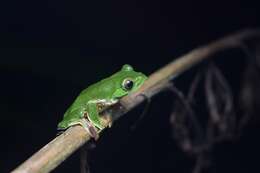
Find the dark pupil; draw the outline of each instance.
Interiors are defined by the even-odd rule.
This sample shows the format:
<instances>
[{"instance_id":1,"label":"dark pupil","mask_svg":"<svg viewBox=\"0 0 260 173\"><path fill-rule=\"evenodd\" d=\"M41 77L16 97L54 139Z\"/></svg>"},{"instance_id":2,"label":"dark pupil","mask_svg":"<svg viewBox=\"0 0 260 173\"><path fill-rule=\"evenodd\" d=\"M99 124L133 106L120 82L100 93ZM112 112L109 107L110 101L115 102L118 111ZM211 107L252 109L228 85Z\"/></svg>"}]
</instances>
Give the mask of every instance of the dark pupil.
<instances>
[{"instance_id":1,"label":"dark pupil","mask_svg":"<svg viewBox=\"0 0 260 173\"><path fill-rule=\"evenodd\" d=\"M125 89L129 90L132 89L133 85L133 81L130 80L126 80L124 84Z\"/></svg>"}]
</instances>

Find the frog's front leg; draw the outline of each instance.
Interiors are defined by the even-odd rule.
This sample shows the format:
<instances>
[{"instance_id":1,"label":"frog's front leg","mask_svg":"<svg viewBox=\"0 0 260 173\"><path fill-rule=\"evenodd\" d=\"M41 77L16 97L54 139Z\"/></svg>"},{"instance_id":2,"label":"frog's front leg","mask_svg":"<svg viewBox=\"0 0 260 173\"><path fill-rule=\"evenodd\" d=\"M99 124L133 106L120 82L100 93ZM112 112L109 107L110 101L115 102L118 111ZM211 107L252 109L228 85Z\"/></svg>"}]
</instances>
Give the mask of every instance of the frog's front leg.
<instances>
[{"instance_id":1,"label":"frog's front leg","mask_svg":"<svg viewBox=\"0 0 260 173\"><path fill-rule=\"evenodd\" d=\"M99 116L98 108L96 103L89 103L87 107L88 109L88 118L91 123L100 130L101 130L105 128L101 122L101 120Z\"/></svg>"}]
</instances>

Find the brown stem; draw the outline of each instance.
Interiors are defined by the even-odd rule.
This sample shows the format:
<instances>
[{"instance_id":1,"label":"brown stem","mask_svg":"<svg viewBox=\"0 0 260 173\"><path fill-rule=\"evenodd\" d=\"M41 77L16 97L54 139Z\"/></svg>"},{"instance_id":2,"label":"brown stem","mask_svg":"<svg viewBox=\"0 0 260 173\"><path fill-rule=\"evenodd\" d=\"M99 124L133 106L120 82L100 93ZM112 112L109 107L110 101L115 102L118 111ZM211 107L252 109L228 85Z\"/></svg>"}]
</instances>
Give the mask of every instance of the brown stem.
<instances>
[{"instance_id":1,"label":"brown stem","mask_svg":"<svg viewBox=\"0 0 260 173\"><path fill-rule=\"evenodd\" d=\"M204 46L195 49L185 55L178 58L157 71L150 75L149 78L141 88L136 92L131 95L124 97L120 102L121 106L111 108L103 114L106 114L103 117L105 124L107 125L121 116L125 113L133 108L139 104L144 100L144 97L140 97L139 95L144 94L148 97L151 97L156 94L168 87L170 80L179 75L193 66L206 59L210 58L215 53L222 50L230 48L239 47L240 43L245 39L248 39L260 36L260 30L245 30L223 38ZM37 152L17 168L11 172L15 173L45 173L49 172L55 168L63 161L90 139L89 134L80 126L73 126L67 130L62 134L54 139Z\"/></svg>"}]
</instances>

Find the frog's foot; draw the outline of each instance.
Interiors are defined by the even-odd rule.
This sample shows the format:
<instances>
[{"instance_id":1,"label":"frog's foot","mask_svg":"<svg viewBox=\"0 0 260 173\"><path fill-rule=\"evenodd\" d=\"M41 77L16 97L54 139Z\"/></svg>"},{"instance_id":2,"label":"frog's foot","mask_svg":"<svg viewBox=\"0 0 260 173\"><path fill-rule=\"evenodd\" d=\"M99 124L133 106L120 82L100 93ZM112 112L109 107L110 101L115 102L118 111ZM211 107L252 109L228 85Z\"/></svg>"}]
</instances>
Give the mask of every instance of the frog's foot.
<instances>
[{"instance_id":1,"label":"frog's foot","mask_svg":"<svg viewBox=\"0 0 260 173\"><path fill-rule=\"evenodd\" d=\"M90 135L92 137L96 140L100 137L99 136L97 129L93 126L91 122L89 122L86 118L85 120L84 118L80 120L79 123L86 131L87 129L87 131Z\"/></svg>"}]
</instances>

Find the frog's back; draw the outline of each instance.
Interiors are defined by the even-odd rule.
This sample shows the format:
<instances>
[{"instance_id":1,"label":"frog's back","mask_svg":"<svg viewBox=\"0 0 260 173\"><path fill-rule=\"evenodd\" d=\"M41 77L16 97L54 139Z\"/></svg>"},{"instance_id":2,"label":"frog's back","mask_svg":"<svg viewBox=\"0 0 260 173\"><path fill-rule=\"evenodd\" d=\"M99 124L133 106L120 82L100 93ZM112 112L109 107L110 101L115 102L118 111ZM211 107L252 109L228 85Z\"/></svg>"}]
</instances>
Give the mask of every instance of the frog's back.
<instances>
[{"instance_id":1,"label":"frog's back","mask_svg":"<svg viewBox=\"0 0 260 173\"><path fill-rule=\"evenodd\" d=\"M98 100L108 99L112 97L114 85L115 85L115 81L111 80L111 77L104 79L92 85L91 85L85 89L78 95L76 99L67 111L68 112L73 111L77 109L80 109L85 108L89 101L93 101Z\"/></svg>"},{"instance_id":2,"label":"frog's back","mask_svg":"<svg viewBox=\"0 0 260 173\"><path fill-rule=\"evenodd\" d=\"M104 99L111 97L112 88L114 88L111 86L112 82L108 80L110 79L104 79L100 81L99 82L89 86L89 87L83 90L79 95L75 101L76 102L82 103L84 104L91 100Z\"/></svg>"}]
</instances>

